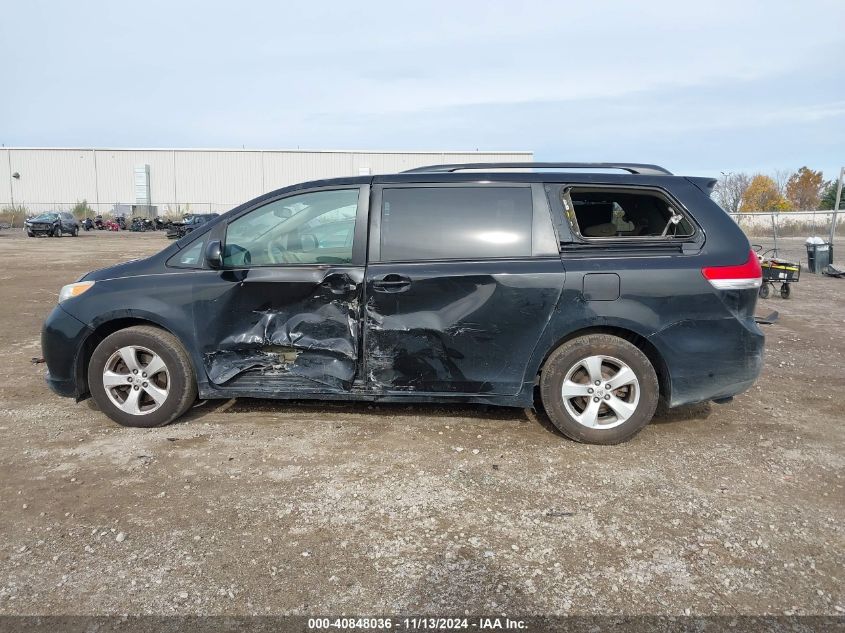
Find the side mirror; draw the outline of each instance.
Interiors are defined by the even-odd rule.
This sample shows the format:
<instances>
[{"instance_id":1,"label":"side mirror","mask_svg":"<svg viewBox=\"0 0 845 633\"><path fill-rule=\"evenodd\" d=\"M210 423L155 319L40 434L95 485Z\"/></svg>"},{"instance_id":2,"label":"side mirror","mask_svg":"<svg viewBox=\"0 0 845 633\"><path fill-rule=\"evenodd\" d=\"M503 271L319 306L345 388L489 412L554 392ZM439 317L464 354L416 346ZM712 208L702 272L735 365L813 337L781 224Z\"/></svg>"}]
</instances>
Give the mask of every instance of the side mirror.
<instances>
[{"instance_id":1,"label":"side mirror","mask_svg":"<svg viewBox=\"0 0 845 633\"><path fill-rule=\"evenodd\" d=\"M205 251L205 260L209 267L213 269L220 269L223 265L223 258L221 244L220 240L212 240L207 245Z\"/></svg>"}]
</instances>

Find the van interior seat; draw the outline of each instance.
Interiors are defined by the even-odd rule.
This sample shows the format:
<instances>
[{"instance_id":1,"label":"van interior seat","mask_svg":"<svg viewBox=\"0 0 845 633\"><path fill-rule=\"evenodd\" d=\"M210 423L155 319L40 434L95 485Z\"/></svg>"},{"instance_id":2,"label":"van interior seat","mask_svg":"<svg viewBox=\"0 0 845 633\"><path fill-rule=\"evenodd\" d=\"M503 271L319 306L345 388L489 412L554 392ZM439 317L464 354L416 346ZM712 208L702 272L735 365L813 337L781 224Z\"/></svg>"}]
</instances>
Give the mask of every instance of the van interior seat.
<instances>
[{"instance_id":1,"label":"van interior seat","mask_svg":"<svg viewBox=\"0 0 845 633\"><path fill-rule=\"evenodd\" d=\"M616 235L617 231L616 225L612 222L613 216L613 202L590 202L580 208L576 207L576 218L582 234L586 237L612 237Z\"/></svg>"}]
</instances>

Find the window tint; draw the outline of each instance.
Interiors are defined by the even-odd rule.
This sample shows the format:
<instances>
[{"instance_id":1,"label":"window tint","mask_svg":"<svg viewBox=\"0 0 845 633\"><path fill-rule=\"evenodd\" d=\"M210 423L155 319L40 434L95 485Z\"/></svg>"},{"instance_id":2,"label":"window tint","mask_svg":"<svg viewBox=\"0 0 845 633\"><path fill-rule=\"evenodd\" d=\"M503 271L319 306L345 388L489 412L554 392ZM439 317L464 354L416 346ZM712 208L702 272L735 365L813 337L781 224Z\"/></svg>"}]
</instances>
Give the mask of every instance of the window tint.
<instances>
[{"instance_id":1,"label":"window tint","mask_svg":"<svg viewBox=\"0 0 845 633\"><path fill-rule=\"evenodd\" d=\"M381 228L381 261L441 259L464 259L527 256L531 254L532 198L530 187L428 187L384 189Z\"/></svg>"},{"instance_id":2,"label":"window tint","mask_svg":"<svg viewBox=\"0 0 845 633\"><path fill-rule=\"evenodd\" d=\"M224 265L230 267L328 263L352 263L352 238L357 210L358 188L350 189L314 192L289 197L264 205L233 221L227 228L224 252Z\"/></svg>"},{"instance_id":3,"label":"window tint","mask_svg":"<svg viewBox=\"0 0 845 633\"><path fill-rule=\"evenodd\" d=\"M562 191L564 209L573 228L584 238L637 238L689 237L693 232L692 224L668 200L656 193L621 190L582 189L574 188Z\"/></svg>"}]
</instances>

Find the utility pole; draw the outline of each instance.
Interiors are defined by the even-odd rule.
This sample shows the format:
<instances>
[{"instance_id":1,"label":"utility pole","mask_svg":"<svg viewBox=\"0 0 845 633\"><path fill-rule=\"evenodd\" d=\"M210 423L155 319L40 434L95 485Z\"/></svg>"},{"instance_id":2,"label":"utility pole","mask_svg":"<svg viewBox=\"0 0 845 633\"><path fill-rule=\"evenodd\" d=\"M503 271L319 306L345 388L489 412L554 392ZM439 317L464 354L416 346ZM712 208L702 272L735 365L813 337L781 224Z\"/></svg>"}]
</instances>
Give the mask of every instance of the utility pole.
<instances>
[{"instance_id":1,"label":"utility pole","mask_svg":"<svg viewBox=\"0 0 845 633\"><path fill-rule=\"evenodd\" d=\"M9 171L9 181L10 199L10 203L12 211L14 215L15 202L14 204L14 196L13 179L11 163L11 148L7 148L7 156Z\"/></svg>"},{"instance_id":2,"label":"utility pole","mask_svg":"<svg viewBox=\"0 0 845 633\"><path fill-rule=\"evenodd\" d=\"M845 166L843 166L840 171L837 187L835 199L829 238L829 241L832 247L834 241L834 237L838 213L840 209L840 201L843 189L843 180L845 180ZM831 260L832 258L832 252L831 254Z\"/></svg>"}]
</instances>

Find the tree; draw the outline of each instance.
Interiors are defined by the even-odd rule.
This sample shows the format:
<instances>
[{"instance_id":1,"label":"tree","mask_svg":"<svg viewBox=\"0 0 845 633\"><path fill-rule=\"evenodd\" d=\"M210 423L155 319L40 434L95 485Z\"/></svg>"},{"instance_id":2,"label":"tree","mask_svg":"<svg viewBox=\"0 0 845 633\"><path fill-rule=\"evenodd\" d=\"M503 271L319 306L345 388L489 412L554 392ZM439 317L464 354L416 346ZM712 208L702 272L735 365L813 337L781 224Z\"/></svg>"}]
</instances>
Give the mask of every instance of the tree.
<instances>
[{"instance_id":1,"label":"tree","mask_svg":"<svg viewBox=\"0 0 845 633\"><path fill-rule=\"evenodd\" d=\"M6 205L0 209L0 222L8 222L12 228L22 227L25 219L29 214L28 208L22 205Z\"/></svg>"},{"instance_id":2,"label":"tree","mask_svg":"<svg viewBox=\"0 0 845 633\"><path fill-rule=\"evenodd\" d=\"M722 172L722 176L717 183L714 189L714 195L717 202L726 211L732 213L738 212L743 197L751 181L750 177L746 173Z\"/></svg>"},{"instance_id":3,"label":"tree","mask_svg":"<svg viewBox=\"0 0 845 633\"><path fill-rule=\"evenodd\" d=\"M742 198L741 207L742 211L751 212L783 211L792 209L789 201L779 192L777 184L772 177L761 174L756 174L751 180Z\"/></svg>"},{"instance_id":4,"label":"tree","mask_svg":"<svg viewBox=\"0 0 845 633\"><path fill-rule=\"evenodd\" d=\"M772 173L772 177L776 184L778 192L783 196L785 196L787 184L792 174L789 169L777 169Z\"/></svg>"},{"instance_id":5,"label":"tree","mask_svg":"<svg viewBox=\"0 0 845 633\"><path fill-rule=\"evenodd\" d=\"M836 195L838 184L838 180L833 180L825 184L826 185L823 192L820 197L818 208L820 210L833 210L835 207ZM840 202L839 206L840 210L845 209L845 189L844 187L840 197Z\"/></svg>"},{"instance_id":6,"label":"tree","mask_svg":"<svg viewBox=\"0 0 845 633\"><path fill-rule=\"evenodd\" d=\"M81 220L87 217L94 217L95 214L92 208L90 207L84 198L81 202L77 202L72 209L71 213L73 214L76 219Z\"/></svg>"},{"instance_id":7,"label":"tree","mask_svg":"<svg viewBox=\"0 0 845 633\"><path fill-rule=\"evenodd\" d=\"M785 194L793 208L800 210L811 210L817 208L824 185L823 175L821 171L814 171L805 166L803 166L789 177L786 185Z\"/></svg>"}]
</instances>

